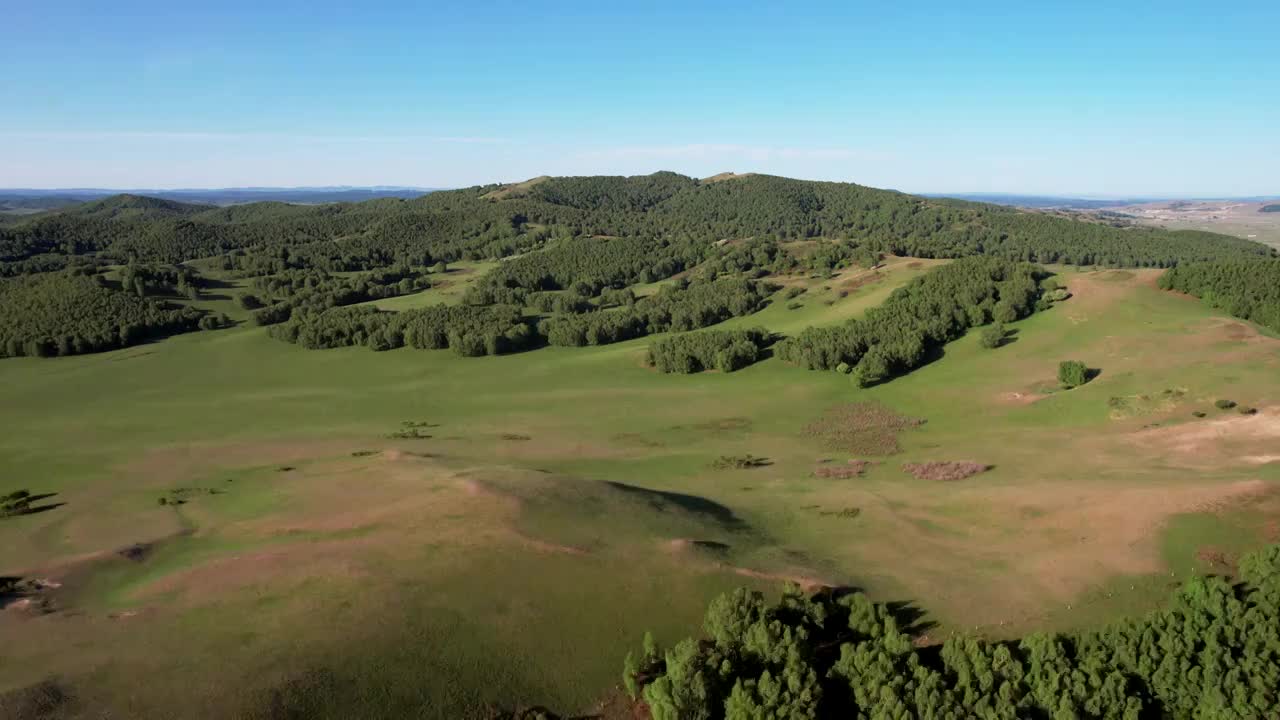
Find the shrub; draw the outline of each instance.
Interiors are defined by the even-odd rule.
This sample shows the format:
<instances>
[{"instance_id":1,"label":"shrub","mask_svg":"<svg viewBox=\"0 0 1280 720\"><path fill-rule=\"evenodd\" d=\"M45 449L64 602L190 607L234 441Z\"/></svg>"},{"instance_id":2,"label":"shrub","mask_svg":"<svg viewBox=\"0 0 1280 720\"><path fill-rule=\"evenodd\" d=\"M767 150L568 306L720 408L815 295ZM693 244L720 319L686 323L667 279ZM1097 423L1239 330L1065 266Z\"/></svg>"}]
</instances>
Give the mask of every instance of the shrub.
<instances>
[{"instance_id":1,"label":"shrub","mask_svg":"<svg viewBox=\"0 0 1280 720\"><path fill-rule=\"evenodd\" d=\"M24 489L10 493L0 497L0 517L6 517L20 515L30 512L30 505L31 497L30 492Z\"/></svg>"},{"instance_id":2,"label":"shrub","mask_svg":"<svg viewBox=\"0 0 1280 720\"><path fill-rule=\"evenodd\" d=\"M739 456L722 456L712 463L713 469L747 469L766 466L772 463L766 458L758 457L750 454Z\"/></svg>"},{"instance_id":3,"label":"shrub","mask_svg":"<svg viewBox=\"0 0 1280 720\"><path fill-rule=\"evenodd\" d=\"M1258 412L1257 408L1249 406L1243 406L1239 408L1238 412L1243 415L1254 415Z\"/></svg>"},{"instance_id":4,"label":"shrub","mask_svg":"<svg viewBox=\"0 0 1280 720\"><path fill-rule=\"evenodd\" d=\"M1089 380L1088 368L1083 362L1071 360L1072 361L1063 361L1059 364L1058 373L1058 379L1062 387L1069 389L1083 385Z\"/></svg>"},{"instance_id":5,"label":"shrub","mask_svg":"<svg viewBox=\"0 0 1280 720\"><path fill-rule=\"evenodd\" d=\"M980 336L980 342L981 346L988 349L992 349L1000 347L1004 341L1006 333L1003 323L996 322L983 329Z\"/></svg>"},{"instance_id":6,"label":"shrub","mask_svg":"<svg viewBox=\"0 0 1280 720\"><path fill-rule=\"evenodd\" d=\"M1236 407L1237 403L1234 401L1227 399L1219 399L1215 401L1215 408L1222 410L1228 410Z\"/></svg>"}]
</instances>

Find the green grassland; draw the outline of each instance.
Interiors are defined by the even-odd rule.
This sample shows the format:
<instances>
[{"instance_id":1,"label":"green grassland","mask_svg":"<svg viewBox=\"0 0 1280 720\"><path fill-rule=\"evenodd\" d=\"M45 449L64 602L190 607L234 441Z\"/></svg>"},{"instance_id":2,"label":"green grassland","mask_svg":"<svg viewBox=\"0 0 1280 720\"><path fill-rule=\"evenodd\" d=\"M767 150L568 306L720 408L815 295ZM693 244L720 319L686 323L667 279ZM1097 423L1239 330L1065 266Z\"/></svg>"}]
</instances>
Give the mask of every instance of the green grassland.
<instances>
[{"instance_id":1,"label":"green grassland","mask_svg":"<svg viewBox=\"0 0 1280 720\"><path fill-rule=\"evenodd\" d=\"M63 711L85 717L481 717L489 706L539 705L589 712L618 684L621 658L648 628L665 640L693 633L708 599L731 586L775 588L782 580L860 586L879 599L913 602L935 623L931 640L961 631L1003 638L1031 629L1079 627L1151 607L1175 580L1195 572L1225 572L1238 553L1275 539L1280 466L1265 454L1280 436L1280 343L1191 299L1154 289L1155 272L1060 270L1074 298L1016 324L1010 343L988 351L972 332L927 366L880 386L858 390L844 374L801 371L772 358L732 374L663 375L643 365L646 339L590 348L549 347L511 356L463 358L447 351L303 350L249 326L192 334L98 355L0 361L0 471L9 483L65 505L0 522L5 574L51 580L48 615L14 606L1 613L0 691L57 677L75 696ZM857 316L932 263L894 257L871 281L851 269L828 279L792 278L806 292L726 324L787 332ZM898 436L902 453L877 457L832 448L802 430L834 406L868 400L927 422ZM452 301L490 265L457 263L444 287L376 303L390 310ZM903 462L956 461L988 463L990 471L957 482L918 480L900 470ZM1077 358L1102 374L1074 391L1054 388L1057 362ZM874 461L862 478L818 478L815 468L855 458ZM747 469L715 468L716 458L751 454L769 463ZM1262 409L1254 417L1213 408L1220 397ZM228 296L196 303L245 319Z\"/></svg>"}]
</instances>

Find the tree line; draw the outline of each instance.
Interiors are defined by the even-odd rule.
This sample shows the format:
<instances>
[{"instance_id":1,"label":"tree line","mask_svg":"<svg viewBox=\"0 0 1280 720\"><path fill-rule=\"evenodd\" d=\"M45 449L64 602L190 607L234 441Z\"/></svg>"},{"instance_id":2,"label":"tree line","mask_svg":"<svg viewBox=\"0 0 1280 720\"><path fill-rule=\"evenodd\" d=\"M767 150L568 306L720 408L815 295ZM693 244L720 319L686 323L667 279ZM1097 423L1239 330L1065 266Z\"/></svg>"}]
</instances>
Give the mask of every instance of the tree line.
<instances>
[{"instance_id":1,"label":"tree line","mask_svg":"<svg viewBox=\"0 0 1280 720\"><path fill-rule=\"evenodd\" d=\"M836 327L812 327L779 343L775 351L782 360L810 369L821 369L852 373L855 382L862 386L875 384L918 367L946 343L965 334L968 329L993 322L1007 323L1026 316L1045 305L1039 301L1042 290L1039 282L1047 273L1034 265L987 257L972 257L941 266L895 290L882 305L869 309L863 316Z\"/></svg>"},{"instance_id":2,"label":"tree line","mask_svg":"<svg viewBox=\"0 0 1280 720\"><path fill-rule=\"evenodd\" d=\"M1225 262L1190 264L1176 267L1162 274L1158 282L1161 288L1186 293L1200 298L1209 304L1234 316L1255 322L1280 333L1280 261L1258 262Z\"/></svg>"},{"instance_id":3,"label":"tree line","mask_svg":"<svg viewBox=\"0 0 1280 720\"><path fill-rule=\"evenodd\" d=\"M418 349L450 349L463 356L497 355L521 351L536 346L541 340L530 326L520 308L507 306L487 306L483 307L436 305L423 308L394 312L381 311L373 307L342 307L323 310L306 309L294 314L292 318L268 329L272 337L310 349L324 349L364 345L379 352L407 346Z\"/></svg>"},{"instance_id":4,"label":"tree line","mask_svg":"<svg viewBox=\"0 0 1280 720\"><path fill-rule=\"evenodd\" d=\"M1213 718L1243 720L1272 717L1280 705L1280 545L1241 559L1237 582L1216 576L1192 579L1178 588L1165 609L1091 631L1066 634L1037 633L1012 641L992 641L957 635L940 646L917 647L913 641L910 615L856 592L823 591L809 597L791 585L775 603L743 589L716 598L707 609L701 638L687 638L664 650L648 635L639 655L628 655L623 678L627 690L645 706L654 720L885 718L1050 718L1057 720L1092 718Z\"/></svg>"}]
</instances>

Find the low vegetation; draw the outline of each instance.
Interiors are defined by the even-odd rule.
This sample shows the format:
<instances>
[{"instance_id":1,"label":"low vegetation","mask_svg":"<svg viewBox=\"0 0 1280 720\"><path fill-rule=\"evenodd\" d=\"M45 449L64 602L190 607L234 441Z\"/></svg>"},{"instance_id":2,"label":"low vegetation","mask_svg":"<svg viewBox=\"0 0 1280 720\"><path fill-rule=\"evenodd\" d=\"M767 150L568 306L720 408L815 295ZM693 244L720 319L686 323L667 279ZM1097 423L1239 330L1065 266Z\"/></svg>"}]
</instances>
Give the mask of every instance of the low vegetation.
<instances>
[{"instance_id":1,"label":"low vegetation","mask_svg":"<svg viewBox=\"0 0 1280 720\"><path fill-rule=\"evenodd\" d=\"M837 406L830 409L820 418L803 427L804 434L816 437L829 449L845 451L860 455L890 455L901 451L897 436L902 431L922 425L925 420L899 415L881 403L873 402L859 402Z\"/></svg>"},{"instance_id":2,"label":"low vegetation","mask_svg":"<svg viewBox=\"0 0 1280 720\"><path fill-rule=\"evenodd\" d=\"M948 481L961 480L989 470L990 465L968 461L934 461L921 463L907 463L902 466L904 471L917 479L925 480Z\"/></svg>"}]
</instances>

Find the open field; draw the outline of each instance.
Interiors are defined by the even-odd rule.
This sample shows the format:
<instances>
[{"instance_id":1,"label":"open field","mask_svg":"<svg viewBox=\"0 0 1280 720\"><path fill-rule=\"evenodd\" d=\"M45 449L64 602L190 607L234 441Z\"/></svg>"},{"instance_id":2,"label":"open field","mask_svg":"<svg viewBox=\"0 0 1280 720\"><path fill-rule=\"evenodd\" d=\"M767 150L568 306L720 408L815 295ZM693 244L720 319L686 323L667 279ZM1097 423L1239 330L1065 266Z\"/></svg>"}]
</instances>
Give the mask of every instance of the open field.
<instances>
[{"instance_id":1,"label":"open field","mask_svg":"<svg viewBox=\"0 0 1280 720\"><path fill-rule=\"evenodd\" d=\"M0 623L6 641L0 691L55 677L74 697L62 710L87 716L292 717L472 717L491 705L542 704L571 711L590 710L617 684L621 658L647 628L667 640L693 632L708 599L731 586L776 587L780 581L861 586L878 599L912 601L935 623L930 639L964 631L1003 638L1031 629L1079 627L1153 606L1179 577L1226 568L1240 552L1276 539L1280 515L1280 342L1185 297L1154 289L1155 271L1064 272L1073 299L1009 327L1017 333L1006 347L986 351L972 332L926 367L873 389L857 390L845 375L803 371L771 359L732 374L662 375L642 365L646 339L592 348L547 348L509 356L462 358L446 351L303 350L250 327L194 334L98 355L0 361L0 472L15 485L48 496L49 510L0 522L6 574L50 581L37 600L8 598ZM895 257L875 281L795 279L807 290L790 311L781 291L765 311L724 324L786 332L856 316L932 263ZM925 423L895 432L900 454L882 456L839 450L806 429L833 407L866 401ZM966 460L992 467L963 481L916 480L902 464ZM1062 359L1080 359L1102 374L1081 389L1057 391L1054 371ZM377 303L400 308L449 301L454 286ZM869 459L859 475L820 478L817 469ZM1223 397L1260 409L1255 416L1213 407ZM749 455L766 461L740 470L715 460ZM228 300L217 308L243 319Z\"/></svg>"},{"instance_id":2,"label":"open field","mask_svg":"<svg viewBox=\"0 0 1280 720\"><path fill-rule=\"evenodd\" d=\"M1141 223L1174 230L1200 230L1237 236L1280 248L1280 212L1260 213L1260 208L1276 201L1258 202L1192 200L1188 201L1166 201L1111 208L1112 211L1132 215Z\"/></svg>"}]
</instances>

